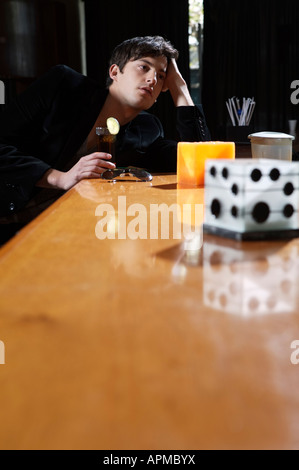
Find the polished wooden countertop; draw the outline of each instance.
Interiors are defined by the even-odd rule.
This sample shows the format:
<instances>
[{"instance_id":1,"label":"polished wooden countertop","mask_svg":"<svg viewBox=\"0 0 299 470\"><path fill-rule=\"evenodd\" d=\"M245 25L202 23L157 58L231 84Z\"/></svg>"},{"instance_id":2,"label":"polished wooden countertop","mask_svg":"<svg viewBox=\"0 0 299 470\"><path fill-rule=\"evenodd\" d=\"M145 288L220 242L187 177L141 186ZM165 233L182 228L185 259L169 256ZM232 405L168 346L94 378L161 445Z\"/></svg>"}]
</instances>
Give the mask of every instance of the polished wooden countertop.
<instances>
[{"instance_id":1,"label":"polished wooden countertop","mask_svg":"<svg viewBox=\"0 0 299 470\"><path fill-rule=\"evenodd\" d=\"M292 342L299 339L298 240L274 242L251 242L241 243L202 234L203 189L178 188L175 175L155 176L151 183L113 183L97 180L83 180L24 229L0 250L0 338L5 346L5 365L0 365L0 449L299 449L299 365L291 363ZM185 205L199 209L198 220L191 214L191 230L186 229L178 239L171 229L168 239L147 230L145 239L118 238L123 222L133 233L141 233L136 218L145 206L147 216L162 202L178 211ZM115 239L102 239L104 210L106 208L106 228L111 238L116 228ZM133 211L124 219L128 207Z\"/></svg>"}]
</instances>

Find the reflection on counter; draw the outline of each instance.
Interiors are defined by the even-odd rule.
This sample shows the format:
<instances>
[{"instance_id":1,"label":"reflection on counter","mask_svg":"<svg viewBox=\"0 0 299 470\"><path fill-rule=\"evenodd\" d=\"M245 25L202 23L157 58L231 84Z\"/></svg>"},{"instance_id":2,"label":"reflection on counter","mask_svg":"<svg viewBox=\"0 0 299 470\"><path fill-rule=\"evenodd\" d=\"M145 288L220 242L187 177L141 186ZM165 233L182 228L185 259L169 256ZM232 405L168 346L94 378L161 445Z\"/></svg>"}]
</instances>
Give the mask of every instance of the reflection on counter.
<instances>
[{"instance_id":1,"label":"reflection on counter","mask_svg":"<svg viewBox=\"0 0 299 470\"><path fill-rule=\"evenodd\" d=\"M202 261L203 230L202 226L204 214L204 192L202 189L198 189L183 187L178 185L177 196L177 205L178 209L177 218L181 224L182 242L180 245L175 264L172 269L172 277L175 282L184 282L186 278L188 266L198 266Z\"/></svg>"},{"instance_id":2,"label":"reflection on counter","mask_svg":"<svg viewBox=\"0 0 299 470\"><path fill-rule=\"evenodd\" d=\"M267 314L290 313L296 312L297 251L295 246L281 242L256 244L255 242L242 243L211 236L204 236L203 255L204 284L203 288L204 304L213 309L246 317Z\"/></svg>"},{"instance_id":3,"label":"reflection on counter","mask_svg":"<svg viewBox=\"0 0 299 470\"><path fill-rule=\"evenodd\" d=\"M202 226L201 226L190 232L186 234L184 239L179 248L177 255L176 261L172 268L172 278L175 282L180 283L184 282L187 276L188 271L188 267L193 267L198 266L202 264L202 255L203 235Z\"/></svg>"}]
</instances>

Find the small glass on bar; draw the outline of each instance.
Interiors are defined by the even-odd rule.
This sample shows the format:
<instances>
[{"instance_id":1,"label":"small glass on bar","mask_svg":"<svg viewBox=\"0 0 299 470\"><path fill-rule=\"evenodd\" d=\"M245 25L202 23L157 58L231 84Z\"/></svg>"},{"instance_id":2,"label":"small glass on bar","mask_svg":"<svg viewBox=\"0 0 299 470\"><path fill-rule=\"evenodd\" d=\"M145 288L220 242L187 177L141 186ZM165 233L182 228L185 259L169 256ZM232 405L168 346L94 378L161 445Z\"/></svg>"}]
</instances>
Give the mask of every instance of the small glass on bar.
<instances>
[{"instance_id":1,"label":"small glass on bar","mask_svg":"<svg viewBox=\"0 0 299 470\"><path fill-rule=\"evenodd\" d=\"M97 151L111 154L112 157L110 161L113 163L116 163L115 152L115 150L116 134L111 134L109 131L108 127L96 127L97 143Z\"/></svg>"}]
</instances>

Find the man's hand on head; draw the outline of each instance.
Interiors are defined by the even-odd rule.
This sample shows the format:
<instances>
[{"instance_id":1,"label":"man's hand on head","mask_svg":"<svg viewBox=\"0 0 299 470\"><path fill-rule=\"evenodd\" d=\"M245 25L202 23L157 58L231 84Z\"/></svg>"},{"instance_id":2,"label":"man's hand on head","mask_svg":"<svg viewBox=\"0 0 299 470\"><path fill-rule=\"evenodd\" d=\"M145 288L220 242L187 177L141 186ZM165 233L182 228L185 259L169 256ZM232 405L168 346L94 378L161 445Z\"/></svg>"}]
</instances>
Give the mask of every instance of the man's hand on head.
<instances>
[{"instance_id":1,"label":"man's hand on head","mask_svg":"<svg viewBox=\"0 0 299 470\"><path fill-rule=\"evenodd\" d=\"M175 106L194 106L194 104L187 86L186 82L182 76L178 68L177 63L175 59L171 59L168 65L166 78L163 85L162 91L165 92L169 90L173 99Z\"/></svg>"}]
</instances>

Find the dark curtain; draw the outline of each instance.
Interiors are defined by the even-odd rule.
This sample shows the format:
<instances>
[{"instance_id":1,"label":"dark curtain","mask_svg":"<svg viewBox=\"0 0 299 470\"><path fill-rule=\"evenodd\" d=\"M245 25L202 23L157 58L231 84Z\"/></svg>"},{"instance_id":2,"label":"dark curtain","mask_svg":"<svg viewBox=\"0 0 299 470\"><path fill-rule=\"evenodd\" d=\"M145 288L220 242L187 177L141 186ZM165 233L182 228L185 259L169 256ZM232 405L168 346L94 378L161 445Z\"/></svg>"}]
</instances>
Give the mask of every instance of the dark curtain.
<instances>
[{"instance_id":1,"label":"dark curtain","mask_svg":"<svg viewBox=\"0 0 299 470\"><path fill-rule=\"evenodd\" d=\"M48 0L18 0L17 2L12 0L2 0L0 3L0 76L30 78L35 78L44 73L53 65L61 63L69 64L69 47L66 32L68 26L66 5L62 1ZM73 42L78 45L78 39L74 37ZM73 16L73 21L78 19ZM71 10L73 15L75 10Z\"/></svg>"},{"instance_id":2,"label":"dark curtain","mask_svg":"<svg viewBox=\"0 0 299 470\"><path fill-rule=\"evenodd\" d=\"M5 84L5 105L9 104L16 96L23 91L39 76L43 74L52 66L58 64L65 64L80 71L81 63L79 21L79 12L75 1L67 4L65 0L0 0L0 80ZM4 105L0 104L0 111L4 110Z\"/></svg>"},{"instance_id":3,"label":"dark curtain","mask_svg":"<svg viewBox=\"0 0 299 470\"><path fill-rule=\"evenodd\" d=\"M292 80L299 80L299 0L204 0L204 43L203 66L203 92L202 97L207 120L214 139L223 138L223 130L230 122L225 103L227 99L234 96L243 97L254 97L257 103L252 122L255 130L288 131L288 119L299 119L299 107L290 102Z\"/></svg>"},{"instance_id":4,"label":"dark curtain","mask_svg":"<svg viewBox=\"0 0 299 470\"><path fill-rule=\"evenodd\" d=\"M176 3L171 0L152 0L148 2L137 0L115 0L111 1L93 0L85 0L86 49L87 65L87 76L96 79L104 88L109 59L113 48L126 39L137 36L154 35L160 35L169 40L180 52L178 65L182 74L189 85L189 57L188 34L188 0L180 0ZM162 93L157 102L150 111L157 115L162 120L166 137L176 138L174 106L168 93Z\"/></svg>"}]
</instances>

